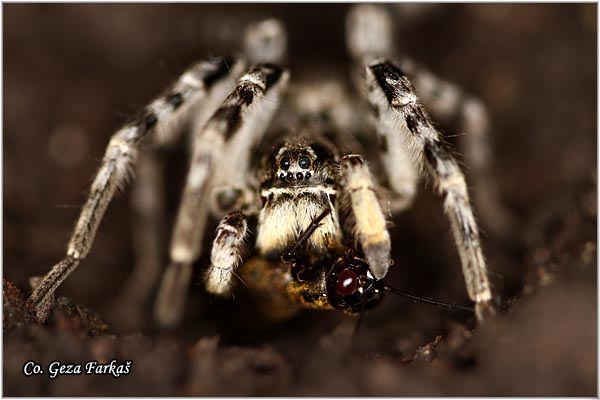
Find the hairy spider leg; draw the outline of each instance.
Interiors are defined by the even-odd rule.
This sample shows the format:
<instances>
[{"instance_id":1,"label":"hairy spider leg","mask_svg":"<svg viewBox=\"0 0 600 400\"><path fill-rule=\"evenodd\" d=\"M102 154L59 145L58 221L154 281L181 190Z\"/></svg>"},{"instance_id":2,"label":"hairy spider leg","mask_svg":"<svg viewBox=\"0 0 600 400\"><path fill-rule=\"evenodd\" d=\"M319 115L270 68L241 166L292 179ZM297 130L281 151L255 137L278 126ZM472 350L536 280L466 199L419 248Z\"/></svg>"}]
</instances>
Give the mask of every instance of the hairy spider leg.
<instances>
[{"instance_id":1,"label":"hairy spider leg","mask_svg":"<svg viewBox=\"0 0 600 400\"><path fill-rule=\"evenodd\" d=\"M230 74L235 73L240 67L238 62L229 62L223 58L197 63L187 70L166 90L165 94L158 97L142 110L138 117L118 130L111 138L106 150L100 167L93 181L88 199L83 207L68 245L66 258L55 264L28 300L38 322L43 322L48 317L48 305L56 289L89 253L96 233L106 209L117 189L125 186L132 167L135 163L142 142L164 140L175 133L177 124L188 118L191 112L210 106L224 97L223 88L229 86Z\"/></svg>"},{"instance_id":2,"label":"hairy spider leg","mask_svg":"<svg viewBox=\"0 0 600 400\"><path fill-rule=\"evenodd\" d=\"M458 86L439 77L404 55L398 55L394 32L394 22L390 8L369 4L353 6L347 18L347 42L349 50L359 68L354 80L362 89L364 80L363 74L365 65L376 59L392 59L410 79L423 103L436 119L446 122L458 122L460 131L464 133L464 138L460 138L459 142L474 183L474 200L484 223L493 233L502 237L512 231L516 223L515 217L500 200L499 189L493 174L494 156L491 145L489 113L484 103L473 94L467 93ZM417 172L413 167L407 147L403 137L386 132L387 124L375 123L383 151L382 159L389 178L389 184L393 193L391 205L392 212L397 212L409 207L416 194Z\"/></svg>"},{"instance_id":3,"label":"hairy spider leg","mask_svg":"<svg viewBox=\"0 0 600 400\"><path fill-rule=\"evenodd\" d=\"M393 22L390 14L382 7L371 4L360 4L351 8L346 20L346 40L348 49L354 60L353 81L364 99L368 99L368 90L364 75L364 66L376 59L393 57L394 51ZM379 144L380 156L387 178L387 185L390 190L390 208L393 213L409 208L412 204L416 195L419 176L412 158L406 139L402 136L394 134L393 128L382 119L369 115L371 123L375 130Z\"/></svg>"},{"instance_id":4,"label":"hairy spider leg","mask_svg":"<svg viewBox=\"0 0 600 400\"><path fill-rule=\"evenodd\" d=\"M403 135L409 143L409 147L414 153L414 158L418 165L433 179L439 194L444 200L444 210L450 220L454 238L459 254L469 297L475 302L478 319L483 320L485 313L492 313L491 292L487 274L486 262L482 252L478 228L470 202L464 176L453 154L441 134L434 128L411 83L403 72L391 62L377 60L367 66L367 84L370 90L370 101L377 110L379 117L395 128L396 135Z\"/></svg>"},{"instance_id":5,"label":"hairy spider leg","mask_svg":"<svg viewBox=\"0 0 600 400\"><path fill-rule=\"evenodd\" d=\"M242 262L242 248L248 233L248 225L247 218L242 212L236 211L227 215L222 219L217 228L211 251L211 264L205 273L205 286L208 292L218 295L222 295L229 294L231 291L235 272Z\"/></svg>"},{"instance_id":6,"label":"hairy spider leg","mask_svg":"<svg viewBox=\"0 0 600 400\"><path fill-rule=\"evenodd\" d=\"M398 63L401 70L409 77L421 99L423 103L435 118L450 123L456 121L464 137L459 138L459 144L469 169L469 173L474 183L474 201L486 227L495 234L503 237L513 230L516 223L515 217L501 201L498 185L493 173L493 167L495 158L491 142L490 116L487 108L483 102L472 94L467 93L458 86L439 77L406 57L402 57Z\"/></svg>"},{"instance_id":7,"label":"hairy spider leg","mask_svg":"<svg viewBox=\"0 0 600 400\"><path fill-rule=\"evenodd\" d=\"M171 260L176 256L185 260L196 259L201 252L202 240L207 210L195 210L189 206L195 201L198 209L208 204L214 215L220 216L229 212L220 223L211 253L211 265L205 275L207 289L211 292L224 295L229 291L235 270L241 261L241 251L247 232L247 215L257 212L260 202L256 193L256 177L248 173L255 148L262 138L280 102L281 92L287 87L288 73L275 66L282 63L287 50L287 39L284 25L274 18L251 24L245 28L244 52L250 63L259 67L249 70L238 86L213 117L210 124L197 124L197 134L192 145L195 150L202 146L198 140L198 135L208 135L202 131L212 129L225 139L223 145L218 144L211 163L197 159L190 168L189 177L210 169L206 194L195 195L190 193L187 200L183 200L173 235L171 247ZM188 260L183 263L172 262L165 275L155 306L155 318L161 326L174 326L181 318L191 275L191 265ZM186 227L186 219L192 217L189 212L197 212L199 218ZM200 239L190 242L193 236L191 230L195 230ZM180 254L191 249L193 254ZM243 209L244 213L234 211Z\"/></svg>"},{"instance_id":8,"label":"hairy spider leg","mask_svg":"<svg viewBox=\"0 0 600 400\"><path fill-rule=\"evenodd\" d=\"M208 121L204 128L195 133L190 167L172 236L170 254L171 261L164 274L164 278L155 305L155 319L161 327L171 327L177 324L181 319L192 271L192 264L198 257L202 250L203 236L209 209L205 205L210 203L214 181L218 182L218 172L236 164L247 173L247 166L243 163L237 164L238 160L229 157L237 151L231 146L244 146L244 151L248 152L253 140L259 140L276 110L282 92L287 83L289 74L276 66L264 64L251 67L246 74L241 77L236 87ZM217 176L213 179L215 171Z\"/></svg>"},{"instance_id":9,"label":"hairy spider leg","mask_svg":"<svg viewBox=\"0 0 600 400\"><path fill-rule=\"evenodd\" d=\"M352 234L362 250L369 266L370 271L376 279L382 279L387 274L391 261L391 243L389 233L387 229L385 216L376 193L375 181L363 157L359 155L354 154L343 157L341 162L342 178L341 182L342 192L341 204L349 204L352 213L342 212L347 216L345 226L350 226Z\"/></svg>"},{"instance_id":10,"label":"hairy spider leg","mask_svg":"<svg viewBox=\"0 0 600 400\"><path fill-rule=\"evenodd\" d=\"M251 63L270 63L282 65L285 62L287 50L287 34L284 26L282 22L273 18L250 24L245 30L244 45L244 52L246 56Z\"/></svg>"}]
</instances>

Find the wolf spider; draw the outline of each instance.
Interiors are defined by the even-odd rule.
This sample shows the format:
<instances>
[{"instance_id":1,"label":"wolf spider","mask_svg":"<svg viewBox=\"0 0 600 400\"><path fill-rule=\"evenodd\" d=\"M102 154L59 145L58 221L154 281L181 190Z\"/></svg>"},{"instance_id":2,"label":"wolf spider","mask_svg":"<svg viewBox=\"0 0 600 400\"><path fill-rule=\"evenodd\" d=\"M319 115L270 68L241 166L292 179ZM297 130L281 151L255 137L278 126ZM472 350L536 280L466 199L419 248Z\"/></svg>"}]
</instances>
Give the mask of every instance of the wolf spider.
<instances>
[{"instance_id":1,"label":"wolf spider","mask_svg":"<svg viewBox=\"0 0 600 400\"><path fill-rule=\"evenodd\" d=\"M113 134L68 245L66 257L55 265L35 289L29 300L39 322L46 318L53 293L88 254L105 211L117 189L122 186L136 162L142 143L163 143L176 134L179 122L192 121L192 153L188 174L171 240L169 261L153 311L160 326L174 326L180 321L192 274L192 264L200 257L209 213L221 217L211 249L211 264L204 275L207 292L219 295L230 295L236 276L241 278L269 316L284 319L302 307L338 309L351 314L377 303L379 292L373 292L391 265L391 240L387 227L388 215L408 208L414 199L420 172L429 176L442 200L457 247L469 298L474 302L478 321L494 311L485 258L463 173L451 149L433 124L420 98L442 117L457 116L466 130L475 166L484 168L489 154L486 141L487 113L480 101L415 65L410 59L395 56L391 15L375 5L355 5L347 16L347 45L355 64L353 78L362 96L355 98L334 81L294 87L280 112L290 73L280 66L286 53L286 34L280 21L268 20L248 26L245 37L245 59L215 58L192 65L162 94L145 107L137 118ZM355 137L367 133L378 146L383 176L376 180ZM255 256L244 261L241 253L251 225L256 224ZM139 178L144 179L149 161L140 153Z\"/></svg>"}]
</instances>

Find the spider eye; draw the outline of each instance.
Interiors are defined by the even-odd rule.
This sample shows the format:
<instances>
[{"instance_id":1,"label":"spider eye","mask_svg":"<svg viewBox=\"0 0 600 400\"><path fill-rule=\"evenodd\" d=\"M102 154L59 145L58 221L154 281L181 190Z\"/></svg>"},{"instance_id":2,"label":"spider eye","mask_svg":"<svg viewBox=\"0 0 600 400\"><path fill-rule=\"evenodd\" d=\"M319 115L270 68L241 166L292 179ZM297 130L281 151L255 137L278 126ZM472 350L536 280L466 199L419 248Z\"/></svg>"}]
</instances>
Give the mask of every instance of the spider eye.
<instances>
[{"instance_id":1,"label":"spider eye","mask_svg":"<svg viewBox=\"0 0 600 400\"><path fill-rule=\"evenodd\" d=\"M311 163L309 158L305 156L304 156L299 159L299 166L303 169L307 169L310 167L310 163Z\"/></svg>"},{"instance_id":2,"label":"spider eye","mask_svg":"<svg viewBox=\"0 0 600 400\"><path fill-rule=\"evenodd\" d=\"M287 157L283 157L280 162L280 168L284 170L288 170L290 166L290 159Z\"/></svg>"},{"instance_id":3,"label":"spider eye","mask_svg":"<svg viewBox=\"0 0 600 400\"><path fill-rule=\"evenodd\" d=\"M358 278L357 274L353 271L349 269L345 269L339 273L337 277L336 288L337 293L342 296L346 296L351 295L357 291L358 285Z\"/></svg>"}]
</instances>

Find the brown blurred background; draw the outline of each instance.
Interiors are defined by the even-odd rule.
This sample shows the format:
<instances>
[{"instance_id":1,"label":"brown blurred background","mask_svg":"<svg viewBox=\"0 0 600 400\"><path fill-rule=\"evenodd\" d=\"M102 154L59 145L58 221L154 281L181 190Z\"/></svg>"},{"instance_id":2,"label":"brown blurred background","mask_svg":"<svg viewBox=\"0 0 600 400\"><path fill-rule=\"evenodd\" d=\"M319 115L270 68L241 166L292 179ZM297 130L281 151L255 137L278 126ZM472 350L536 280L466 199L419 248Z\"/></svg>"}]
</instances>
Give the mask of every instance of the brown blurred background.
<instances>
[{"instance_id":1,"label":"brown blurred background","mask_svg":"<svg viewBox=\"0 0 600 400\"><path fill-rule=\"evenodd\" d=\"M308 313L279 327L249 326L245 305L211 299L195 284L182 328L167 337L185 348L207 334L220 334L222 346L267 344L285 360L285 376L263 390L240 391L232 394L329 395L594 395L596 388L596 281L597 13L595 4L424 4L388 5L397 20L397 39L402 51L444 78L475 94L488 105L493 125L494 171L504 204L519 218L520 227L504 240L487 234L485 246L499 302L517 305L499 323L486 326L471 343L473 354L466 365L438 368L405 366L400 361L405 352L429 341L465 317L391 298L364 319L362 337L382 357L359 372L364 382L348 384L346 371L323 354L322 341L349 319L336 313ZM240 28L246 23L268 15L283 19L289 31L289 65L293 76L334 71L347 80L349 63L344 44L344 20L348 5L124 4L4 4L3 213L4 276L26 292L28 277L43 274L64 255L67 241L111 133L196 59L239 49ZM440 204L428 186L420 191L415 209L396 218L393 232L396 266L389 282L414 293L463 303L467 301L458 260ZM58 291L99 312L115 332L131 332L116 316L115 301L133 263L129 193L126 189L109 207L90 255ZM185 171L182 148L166 154L170 186L167 198L170 230ZM176 375L170 383L177 393L161 388L147 392L122 378L114 391L83 389L75 394L180 394L182 378ZM21 392L17 383L22 377L7 370L13 365L5 359L5 394L71 394L49 387L39 392ZM165 338L152 328L149 303L138 329L151 338ZM314 372L325 365L333 367L326 377ZM202 395L211 391L185 392Z\"/></svg>"}]
</instances>

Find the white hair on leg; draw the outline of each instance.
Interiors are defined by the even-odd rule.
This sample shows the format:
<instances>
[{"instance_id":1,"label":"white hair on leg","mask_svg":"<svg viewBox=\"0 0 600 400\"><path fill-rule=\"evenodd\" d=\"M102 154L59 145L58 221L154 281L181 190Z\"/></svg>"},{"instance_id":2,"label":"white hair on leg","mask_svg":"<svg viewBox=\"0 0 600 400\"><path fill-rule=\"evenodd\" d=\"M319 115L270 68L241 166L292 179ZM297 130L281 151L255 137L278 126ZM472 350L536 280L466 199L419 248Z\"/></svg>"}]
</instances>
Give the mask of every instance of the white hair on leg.
<instances>
[{"instance_id":1,"label":"white hair on leg","mask_svg":"<svg viewBox=\"0 0 600 400\"><path fill-rule=\"evenodd\" d=\"M248 226L245 216L240 212L235 212L225 216L221 221L217 229L211 253L211 264L205 275L205 286L208 292L218 295L225 295L230 293L232 285L232 279L237 269L242 261L241 249L248 232Z\"/></svg>"},{"instance_id":2,"label":"white hair on leg","mask_svg":"<svg viewBox=\"0 0 600 400\"><path fill-rule=\"evenodd\" d=\"M93 243L95 235L106 210L117 189L124 186L136 161L141 144L149 140L156 140L156 133L162 131L168 135L174 135L176 131L173 127L177 125L176 121L188 118L190 110L197 106L201 107L203 102L215 93L214 89L229 78L230 68L225 59L217 58L209 62L196 64L189 69L160 96L143 109L139 116L113 134L107 147L100 167L93 181L88 198L82 209L68 245L66 257L54 266L30 297L29 301L36 314L36 319L41 322L46 320L45 306L57 288L88 254ZM188 76L194 76L193 81Z\"/></svg>"},{"instance_id":3,"label":"white hair on leg","mask_svg":"<svg viewBox=\"0 0 600 400\"><path fill-rule=\"evenodd\" d=\"M359 155L352 154L343 157L341 164L343 177L341 184L345 193L350 197L352 213L354 220L354 235L361 247L369 264L369 269L377 279L382 279L387 273L390 263L391 242L384 215L376 195L375 182L364 159Z\"/></svg>"},{"instance_id":4,"label":"white hair on leg","mask_svg":"<svg viewBox=\"0 0 600 400\"><path fill-rule=\"evenodd\" d=\"M267 117L272 117L272 113L265 118L263 105L270 102L279 103L279 95L287 81L288 73L275 66L260 65L253 67L239 79L236 87L215 112L203 129L197 131L193 140L193 147L191 163L172 235L170 254L171 262L167 268L155 305L155 317L160 326L166 327L177 325L183 314L183 307L191 276L191 266L201 253L205 227L209 211L209 200L215 180L212 175L226 164L234 164L226 152L228 143L239 137L247 137L246 131L252 132L256 139L260 138L269 121Z\"/></svg>"},{"instance_id":5,"label":"white hair on leg","mask_svg":"<svg viewBox=\"0 0 600 400\"><path fill-rule=\"evenodd\" d=\"M433 126L420 101L411 83L402 71L391 63L384 61L375 61L367 67L367 76L371 102L376 107L380 118L384 118L397 125L397 135L402 135L407 138L414 153L415 160L433 179L439 193L444 199L444 210L450 220L455 241L459 254L469 297L475 302L478 318L482 320L484 312L491 312L491 292L487 274L486 262L482 252L478 229L470 203L464 176L443 137Z\"/></svg>"}]
</instances>

